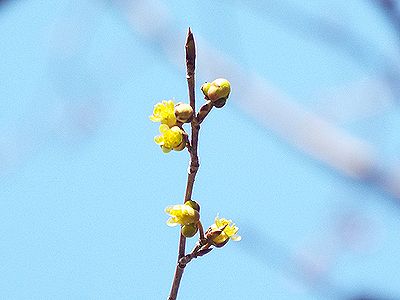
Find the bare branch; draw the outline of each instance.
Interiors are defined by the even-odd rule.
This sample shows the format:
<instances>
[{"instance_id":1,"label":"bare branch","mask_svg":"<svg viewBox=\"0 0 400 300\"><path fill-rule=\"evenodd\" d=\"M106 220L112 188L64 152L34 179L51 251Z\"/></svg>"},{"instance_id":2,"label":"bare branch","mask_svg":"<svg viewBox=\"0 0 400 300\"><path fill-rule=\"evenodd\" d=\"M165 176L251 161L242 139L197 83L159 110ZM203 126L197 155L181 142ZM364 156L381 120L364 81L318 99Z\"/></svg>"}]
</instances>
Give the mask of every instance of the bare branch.
<instances>
[{"instance_id":1,"label":"bare branch","mask_svg":"<svg viewBox=\"0 0 400 300\"><path fill-rule=\"evenodd\" d=\"M191 200L195 178L199 167L199 161L197 153L199 131L200 127L196 115L191 122L191 142L188 148L190 155L190 161L188 171L188 176L184 202ZM185 45L186 61L186 75L188 86L188 92L190 104L194 112L196 111L195 102L195 67L196 49L193 35L189 27ZM170 293L168 300L174 300L176 299L180 283L186 264L181 264L181 259L185 257L185 252L186 238L180 233L178 256L178 260Z\"/></svg>"}]
</instances>

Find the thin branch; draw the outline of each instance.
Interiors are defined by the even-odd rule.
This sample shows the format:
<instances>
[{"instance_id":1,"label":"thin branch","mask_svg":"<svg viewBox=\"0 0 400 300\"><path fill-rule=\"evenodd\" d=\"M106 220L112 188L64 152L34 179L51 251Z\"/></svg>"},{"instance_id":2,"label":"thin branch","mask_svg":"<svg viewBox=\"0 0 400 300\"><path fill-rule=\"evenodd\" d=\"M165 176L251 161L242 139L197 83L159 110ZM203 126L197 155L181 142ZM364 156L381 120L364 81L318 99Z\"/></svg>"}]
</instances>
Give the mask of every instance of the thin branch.
<instances>
[{"instance_id":1,"label":"thin branch","mask_svg":"<svg viewBox=\"0 0 400 300\"><path fill-rule=\"evenodd\" d=\"M196 116L195 116L191 123L191 142L188 148L190 155L190 162L188 172L187 186L186 187L184 202L191 200L195 178L199 167L199 161L197 153L198 143L198 138L200 126ZM194 112L196 111L195 102L195 66L196 50L193 35L189 27L185 45L186 61L186 68L187 72L186 76L188 85L188 91L190 104ZM185 252L186 238L180 233L178 256L178 260L170 293L168 300L176 300L179 287L186 263L182 264L181 259L185 257Z\"/></svg>"},{"instance_id":2,"label":"thin branch","mask_svg":"<svg viewBox=\"0 0 400 300\"><path fill-rule=\"evenodd\" d=\"M205 104L201 107L197 115L197 119L199 124L203 123L202 122L206 117L209 113L213 107L213 105L211 101L209 100L207 100Z\"/></svg>"},{"instance_id":3,"label":"thin branch","mask_svg":"<svg viewBox=\"0 0 400 300\"><path fill-rule=\"evenodd\" d=\"M191 260L201 256L205 255L214 249L212 248L207 247L200 249L199 248L201 247L195 247L195 249L189 254L180 259L179 264L181 267L185 267Z\"/></svg>"},{"instance_id":4,"label":"thin branch","mask_svg":"<svg viewBox=\"0 0 400 300\"><path fill-rule=\"evenodd\" d=\"M200 126L196 115L191 122L191 142L190 161L188 173L188 177L185 195L185 201L191 200L195 178L199 167L199 161L197 152L198 144L198 138ZM186 68L187 72L186 76L188 85L188 89L189 101L192 108L194 112L196 111L195 98L195 69L196 49L194 40L192 32L189 28L185 46L186 58Z\"/></svg>"},{"instance_id":5,"label":"thin branch","mask_svg":"<svg viewBox=\"0 0 400 300\"><path fill-rule=\"evenodd\" d=\"M205 240L204 231L203 227L201 222L199 220L198 225L200 241L204 241Z\"/></svg>"}]
</instances>

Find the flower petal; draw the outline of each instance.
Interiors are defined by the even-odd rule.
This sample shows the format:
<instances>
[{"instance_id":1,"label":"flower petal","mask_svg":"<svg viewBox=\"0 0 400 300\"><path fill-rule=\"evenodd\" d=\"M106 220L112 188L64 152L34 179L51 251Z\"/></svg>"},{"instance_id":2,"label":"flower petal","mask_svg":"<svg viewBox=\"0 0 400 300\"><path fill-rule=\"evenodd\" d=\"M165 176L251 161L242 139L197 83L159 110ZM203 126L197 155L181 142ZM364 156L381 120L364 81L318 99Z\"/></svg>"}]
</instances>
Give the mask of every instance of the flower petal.
<instances>
[{"instance_id":1,"label":"flower petal","mask_svg":"<svg viewBox=\"0 0 400 300\"><path fill-rule=\"evenodd\" d=\"M154 138L154 142L158 145L162 145L164 144L164 140L163 136L155 136Z\"/></svg>"},{"instance_id":2,"label":"flower petal","mask_svg":"<svg viewBox=\"0 0 400 300\"><path fill-rule=\"evenodd\" d=\"M169 153L172 149L170 148L164 147L166 146L161 146L161 148L164 154L165 153Z\"/></svg>"},{"instance_id":3,"label":"flower petal","mask_svg":"<svg viewBox=\"0 0 400 300\"><path fill-rule=\"evenodd\" d=\"M241 236L237 235L233 235L232 237L231 235L231 239L234 241L238 241L237 242L241 240Z\"/></svg>"},{"instance_id":4,"label":"flower petal","mask_svg":"<svg viewBox=\"0 0 400 300\"><path fill-rule=\"evenodd\" d=\"M175 218L171 217L166 221L166 224L170 227L174 227L180 224L176 222Z\"/></svg>"},{"instance_id":5,"label":"flower petal","mask_svg":"<svg viewBox=\"0 0 400 300\"><path fill-rule=\"evenodd\" d=\"M160 133L165 134L170 129L168 125L164 124L161 124L159 127L159 129Z\"/></svg>"},{"instance_id":6,"label":"flower petal","mask_svg":"<svg viewBox=\"0 0 400 300\"><path fill-rule=\"evenodd\" d=\"M161 118L153 115L152 114L149 118L151 121L156 122L160 122L161 120Z\"/></svg>"},{"instance_id":7,"label":"flower petal","mask_svg":"<svg viewBox=\"0 0 400 300\"><path fill-rule=\"evenodd\" d=\"M185 225L198 222L200 217L198 212L191 207L185 204L179 204L175 205L169 206L165 208L165 212L170 215L172 220L168 220L167 223L172 224L179 223L177 224Z\"/></svg>"}]
</instances>

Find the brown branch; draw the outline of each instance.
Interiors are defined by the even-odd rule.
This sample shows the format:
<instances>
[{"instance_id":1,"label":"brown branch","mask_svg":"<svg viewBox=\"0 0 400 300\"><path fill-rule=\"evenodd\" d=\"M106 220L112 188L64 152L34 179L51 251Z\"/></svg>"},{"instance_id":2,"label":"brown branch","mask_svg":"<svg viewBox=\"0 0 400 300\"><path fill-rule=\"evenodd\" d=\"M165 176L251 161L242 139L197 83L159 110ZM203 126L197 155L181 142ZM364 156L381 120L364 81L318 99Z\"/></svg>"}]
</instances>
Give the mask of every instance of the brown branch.
<instances>
[{"instance_id":1,"label":"brown branch","mask_svg":"<svg viewBox=\"0 0 400 300\"><path fill-rule=\"evenodd\" d=\"M191 134L192 132L190 147L188 147L190 155L190 162L188 172L188 176L184 202L191 200L195 178L199 167L199 161L197 153L198 143L198 137L200 126L196 116L195 116L191 123ZM196 50L193 35L189 27L185 45L186 63L188 90L190 104L194 112L196 111L195 102L195 66ZM185 252L186 238L180 233L178 256L178 260L170 293L168 300L176 300L179 287L186 263L182 264L181 259L185 257Z\"/></svg>"},{"instance_id":2,"label":"brown branch","mask_svg":"<svg viewBox=\"0 0 400 300\"><path fill-rule=\"evenodd\" d=\"M197 119L199 124L203 123L202 122L206 117L209 113L213 107L213 105L211 101L209 100L207 100L205 104L201 107L197 115Z\"/></svg>"},{"instance_id":3,"label":"brown branch","mask_svg":"<svg viewBox=\"0 0 400 300\"><path fill-rule=\"evenodd\" d=\"M181 266L178 260L178 264L177 264L174 276L174 278L171 289L170 294L168 298L168 300L176 300L177 295L180 283L184 270L185 265Z\"/></svg>"},{"instance_id":4,"label":"brown branch","mask_svg":"<svg viewBox=\"0 0 400 300\"><path fill-rule=\"evenodd\" d=\"M195 178L199 167L199 161L197 152L198 144L198 138L200 126L196 115L191 122L191 141L190 158L190 162L188 172L188 177L185 195L185 201L191 200ZM186 58L186 68L187 72L186 76L188 85L188 91L189 101L192 108L194 112L196 111L195 102L195 67L196 51L195 44L192 32L189 28L185 46Z\"/></svg>"},{"instance_id":5,"label":"brown branch","mask_svg":"<svg viewBox=\"0 0 400 300\"><path fill-rule=\"evenodd\" d=\"M179 260L179 264L182 268L186 266L191 260L201 256L205 255L214 249L212 248L207 247L203 249L199 249L202 247L196 247L190 254L186 255Z\"/></svg>"}]
</instances>

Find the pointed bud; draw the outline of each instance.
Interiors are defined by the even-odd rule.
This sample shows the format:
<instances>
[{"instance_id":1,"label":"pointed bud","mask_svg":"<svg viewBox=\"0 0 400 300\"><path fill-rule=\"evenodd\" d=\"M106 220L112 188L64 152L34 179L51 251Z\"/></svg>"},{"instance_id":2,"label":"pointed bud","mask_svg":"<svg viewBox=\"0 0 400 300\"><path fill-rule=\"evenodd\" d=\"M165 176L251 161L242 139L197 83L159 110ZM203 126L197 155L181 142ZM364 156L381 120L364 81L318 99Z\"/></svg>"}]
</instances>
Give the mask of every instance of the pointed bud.
<instances>
[{"instance_id":1,"label":"pointed bud","mask_svg":"<svg viewBox=\"0 0 400 300\"><path fill-rule=\"evenodd\" d=\"M193 113L193 109L189 104L185 103L179 103L175 105L175 113L176 119L180 122L184 123L188 123L192 120L194 112Z\"/></svg>"},{"instance_id":2,"label":"pointed bud","mask_svg":"<svg viewBox=\"0 0 400 300\"><path fill-rule=\"evenodd\" d=\"M192 223L193 224L183 225L181 231L182 235L186 237L187 238L193 237L197 232L198 230L198 228L196 224Z\"/></svg>"}]
</instances>

